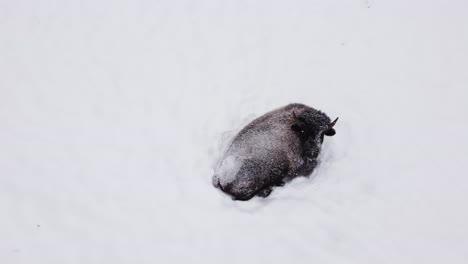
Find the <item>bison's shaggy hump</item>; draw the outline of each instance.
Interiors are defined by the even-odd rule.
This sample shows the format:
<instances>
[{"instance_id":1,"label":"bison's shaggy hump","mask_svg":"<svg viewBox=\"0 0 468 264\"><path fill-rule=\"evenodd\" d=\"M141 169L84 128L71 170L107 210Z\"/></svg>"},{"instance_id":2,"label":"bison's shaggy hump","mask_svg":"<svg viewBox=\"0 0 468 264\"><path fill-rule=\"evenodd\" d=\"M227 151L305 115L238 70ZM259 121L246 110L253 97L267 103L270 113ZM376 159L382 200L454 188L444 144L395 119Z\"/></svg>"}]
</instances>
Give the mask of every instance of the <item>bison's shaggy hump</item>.
<instances>
[{"instance_id":1,"label":"bison's shaggy hump","mask_svg":"<svg viewBox=\"0 0 468 264\"><path fill-rule=\"evenodd\" d=\"M316 161L324 135L332 136L336 133L332 127L336 121L330 123L330 118L322 112L302 104L291 104L272 111L254 120L240 131L232 140L217 166L213 178L213 185L238 200L247 200L256 195L264 197L269 195L273 187L283 185L284 182L297 176L305 176L311 174L316 165Z\"/></svg>"}]
</instances>

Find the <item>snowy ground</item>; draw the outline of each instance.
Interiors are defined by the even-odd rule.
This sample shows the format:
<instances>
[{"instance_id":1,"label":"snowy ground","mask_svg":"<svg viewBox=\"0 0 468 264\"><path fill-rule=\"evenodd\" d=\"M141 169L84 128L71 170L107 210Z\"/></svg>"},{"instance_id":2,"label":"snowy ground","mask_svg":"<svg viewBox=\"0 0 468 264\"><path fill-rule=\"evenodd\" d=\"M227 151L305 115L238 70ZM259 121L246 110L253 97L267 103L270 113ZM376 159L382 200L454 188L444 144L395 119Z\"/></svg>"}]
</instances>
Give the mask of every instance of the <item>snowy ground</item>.
<instances>
[{"instance_id":1,"label":"snowy ground","mask_svg":"<svg viewBox=\"0 0 468 264\"><path fill-rule=\"evenodd\" d=\"M468 263L468 118L468 2L435 0L229 1L52 1L0 0L0 263L328 263ZM339 116L336 136L326 139L318 168L311 179L302 178L274 191L269 198L236 203L211 186L213 167L230 136L256 116L291 102L301 102L323 110L332 118Z\"/></svg>"}]
</instances>

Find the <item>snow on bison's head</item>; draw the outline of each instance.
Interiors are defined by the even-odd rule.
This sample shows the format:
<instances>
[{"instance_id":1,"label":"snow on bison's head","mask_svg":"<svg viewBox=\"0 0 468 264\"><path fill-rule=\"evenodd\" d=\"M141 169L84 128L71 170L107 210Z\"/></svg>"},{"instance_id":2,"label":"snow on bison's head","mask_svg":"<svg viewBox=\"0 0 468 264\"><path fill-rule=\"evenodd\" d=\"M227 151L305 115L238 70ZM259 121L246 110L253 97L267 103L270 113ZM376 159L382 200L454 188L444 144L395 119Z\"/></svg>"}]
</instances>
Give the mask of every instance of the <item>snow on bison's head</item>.
<instances>
[{"instance_id":1,"label":"snow on bison's head","mask_svg":"<svg viewBox=\"0 0 468 264\"><path fill-rule=\"evenodd\" d=\"M284 182L298 176L309 176L317 165L317 159L324 137L336 135L334 126L338 118L331 122L330 118L323 112L302 104L290 104L260 116L245 127L232 139L217 166L213 178L213 185L231 196L236 200L248 200L255 196L267 197L275 186L282 186Z\"/></svg>"}]
</instances>

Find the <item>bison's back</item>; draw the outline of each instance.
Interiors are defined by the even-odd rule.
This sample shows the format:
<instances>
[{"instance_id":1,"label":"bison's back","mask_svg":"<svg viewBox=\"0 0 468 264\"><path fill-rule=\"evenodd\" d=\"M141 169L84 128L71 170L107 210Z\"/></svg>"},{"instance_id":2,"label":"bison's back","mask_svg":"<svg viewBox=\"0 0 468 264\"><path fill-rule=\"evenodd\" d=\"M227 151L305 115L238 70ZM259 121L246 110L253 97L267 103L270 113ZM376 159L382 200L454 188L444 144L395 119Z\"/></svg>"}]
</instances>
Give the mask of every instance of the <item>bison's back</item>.
<instances>
[{"instance_id":1,"label":"bison's back","mask_svg":"<svg viewBox=\"0 0 468 264\"><path fill-rule=\"evenodd\" d=\"M301 163L300 158L300 143L298 138L290 128L291 122L292 112L306 106L298 104L293 104L270 112L254 120L244 128L233 138L217 168L213 180L214 185L235 198L241 200L245 200L249 199L264 188L274 185L288 176L288 171L296 171L295 164Z\"/></svg>"}]
</instances>

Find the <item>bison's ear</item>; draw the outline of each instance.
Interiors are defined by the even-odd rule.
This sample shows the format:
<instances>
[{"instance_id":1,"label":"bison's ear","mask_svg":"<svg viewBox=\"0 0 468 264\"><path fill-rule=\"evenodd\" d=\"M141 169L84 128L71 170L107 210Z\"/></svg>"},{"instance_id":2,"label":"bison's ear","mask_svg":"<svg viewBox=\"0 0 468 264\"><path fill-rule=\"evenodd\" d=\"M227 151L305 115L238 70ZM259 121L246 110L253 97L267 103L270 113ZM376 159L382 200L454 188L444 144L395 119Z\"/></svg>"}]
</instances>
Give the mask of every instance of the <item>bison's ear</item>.
<instances>
[{"instance_id":1,"label":"bison's ear","mask_svg":"<svg viewBox=\"0 0 468 264\"><path fill-rule=\"evenodd\" d=\"M337 133L336 132L333 128L329 128L331 129L326 130L324 134L327 136L333 136Z\"/></svg>"},{"instance_id":2,"label":"bison's ear","mask_svg":"<svg viewBox=\"0 0 468 264\"><path fill-rule=\"evenodd\" d=\"M303 132L304 129L303 126L302 122L298 120L296 113L293 111L292 113L293 117L293 121L291 127L292 130L298 132Z\"/></svg>"},{"instance_id":3,"label":"bison's ear","mask_svg":"<svg viewBox=\"0 0 468 264\"><path fill-rule=\"evenodd\" d=\"M302 126L297 123L295 123L291 125L291 129L298 132L304 131L303 130Z\"/></svg>"},{"instance_id":4,"label":"bison's ear","mask_svg":"<svg viewBox=\"0 0 468 264\"><path fill-rule=\"evenodd\" d=\"M293 119L291 127L292 130L298 132L302 134L304 134L306 128L304 123L303 120L302 121L300 117L299 119L294 111L292 112L293 118Z\"/></svg>"}]
</instances>

